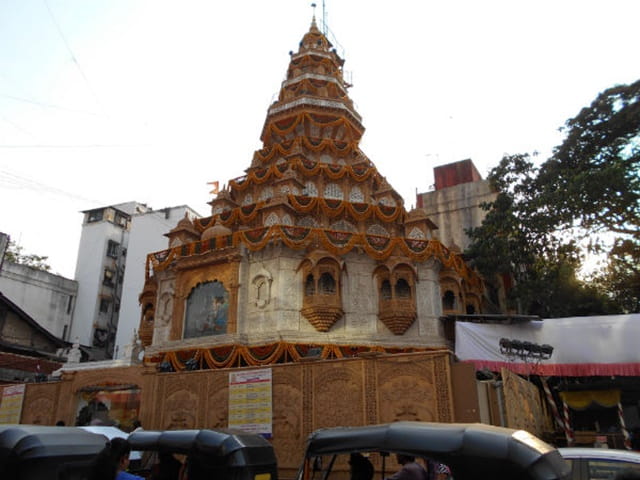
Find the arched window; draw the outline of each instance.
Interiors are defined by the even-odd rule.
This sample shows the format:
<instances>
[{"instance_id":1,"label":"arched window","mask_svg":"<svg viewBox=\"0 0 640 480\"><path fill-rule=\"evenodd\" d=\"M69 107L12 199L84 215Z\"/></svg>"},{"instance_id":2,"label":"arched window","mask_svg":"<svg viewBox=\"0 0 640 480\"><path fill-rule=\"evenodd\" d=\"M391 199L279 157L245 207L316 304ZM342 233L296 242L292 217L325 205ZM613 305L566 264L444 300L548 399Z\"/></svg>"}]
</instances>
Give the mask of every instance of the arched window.
<instances>
[{"instance_id":1,"label":"arched window","mask_svg":"<svg viewBox=\"0 0 640 480\"><path fill-rule=\"evenodd\" d=\"M449 290L447 290L442 298L443 308L443 310L453 310L455 307L455 295L453 291Z\"/></svg>"},{"instance_id":2,"label":"arched window","mask_svg":"<svg viewBox=\"0 0 640 480\"><path fill-rule=\"evenodd\" d=\"M309 216L301 218L298 222L298 226L309 227L315 227L317 224L316 220L312 217Z\"/></svg>"},{"instance_id":3,"label":"arched window","mask_svg":"<svg viewBox=\"0 0 640 480\"><path fill-rule=\"evenodd\" d=\"M423 231L417 227L414 227L410 232L408 236L408 238L416 240L422 240L426 239L426 237Z\"/></svg>"},{"instance_id":4,"label":"arched window","mask_svg":"<svg viewBox=\"0 0 640 480\"><path fill-rule=\"evenodd\" d=\"M317 197L318 193L316 185L312 182L308 181L310 182L306 182L303 194L309 197Z\"/></svg>"},{"instance_id":5,"label":"arched window","mask_svg":"<svg viewBox=\"0 0 640 480\"><path fill-rule=\"evenodd\" d=\"M379 203L385 206L394 207L396 206L396 202L393 198L389 197L384 197L379 200Z\"/></svg>"},{"instance_id":6,"label":"arched window","mask_svg":"<svg viewBox=\"0 0 640 480\"><path fill-rule=\"evenodd\" d=\"M315 294L315 285L314 278L312 274L309 274L306 279L305 284L305 295L309 296Z\"/></svg>"},{"instance_id":7,"label":"arched window","mask_svg":"<svg viewBox=\"0 0 640 480\"><path fill-rule=\"evenodd\" d=\"M410 286L406 280L401 278L396 282L395 289L395 298L411 298L411 290Z\"/></svg>"},{"instance_id":8,"label":"arched window","mask_svg":"<svg viewBox=\"0 0 640 480\"><path fill-rule=\"evenodd\" d=\"M336 283L333 277L330 273L325 272L321 274L319 281L319 290L321 294L332 294L336 292Z\"/></svg>"},{"instance_id":9,"label":"arched window","mask_svg":"<svg viewBox=\"0 0 640 480\"><path fill-rule=\"evenodd\" d=\"M265 201L273 197L273 189L270 187L264 187L260 193L260 201Z\"/></svg>"},{"instance_id":10,"label":"arched window","mask_svg":"<svg viewBox=\"0 0 640 480\"><path fill-rule=\"evenodd\" d=\"M349 201L353 203L363 203L365 202L363 193L362 192L360 188L356 186L354 186L351 190L349 194Z\"/></svg>"},{"instance_id":11,"label":"arched window","mask_svg":"<svg viewBox=\"0 0 640 480\"><path fill-rule=\"evenodd\" d=\"M252 194L249 193L243 198L242 205L249 205L253 203L253 198Z\"/></svg>"},{"instance_id":12,"label":"arched window","mask_svg":"<svg viewBox=\"0 0 640 480\"><path fill-rule=\"evenodd\" d=\"M265 226L272 226L278 224L279 224L279 219L277 214L273 212L272 212L267 218L265 222Z\"/></svg>"},{"instance_id":13,"label":"arched window","mask_svg":"<svg viewBox=\"0 0 640 480\"><path fill-rule=\"evenodd\" d=\"M335 183L327 184L324 191L324 198L341 200L344 198L342 189Z\"/></svg>"},{"instance_id":14,"label":"arched window","mask_svg":"<svg viewBox=\"0 0 640 480\"><path fill-rule=\"evenodd\" d=\"M374 225L369 226L367 230L367 233L371 235L385 236L389 237L389 233L385 228L378 224L374 224Z\"/></svg>"},{"instance_id":15,"label":"arched window","mask_svg":"<svg viewBox=\"0 0 640 480\"><path fill-rule=\"evenodd\" d=\"M475 308L473 304L468 304L466 307L466 313L472 315L470 314L475 314Z\"/></svg>"},{"instance_id":16,"label":"arched window","mask_svg":"<svg viewBox=\"0 0 640 480\"><path fill-rule=\"evenodd\" d=\"M285 214L282 219L282 225L292 226L293 224L293 222L291 216L287 214Z\"/></svg>"},{"instance_id":17,"label":"arched window","mask_svg":"<svg viewBox=\"0 0 640 480\"><path fill-rule=\"evenodd\" d=\"M332 230L341 231L356 232L354 225L344 220L335 223L330 226L331 231Z\"/></svg>"},{"instance_id":18,"label":"arched window","mask_svg":"<svg viewBox=\"0 0 640 480\"><path fill-rule=\"evenodd\" d=\"M391 285L388 279L386 279L382 281L380 294L381 292L381 298L384 300L390 300L392 297Z\"/></svg>"}]
</instances>

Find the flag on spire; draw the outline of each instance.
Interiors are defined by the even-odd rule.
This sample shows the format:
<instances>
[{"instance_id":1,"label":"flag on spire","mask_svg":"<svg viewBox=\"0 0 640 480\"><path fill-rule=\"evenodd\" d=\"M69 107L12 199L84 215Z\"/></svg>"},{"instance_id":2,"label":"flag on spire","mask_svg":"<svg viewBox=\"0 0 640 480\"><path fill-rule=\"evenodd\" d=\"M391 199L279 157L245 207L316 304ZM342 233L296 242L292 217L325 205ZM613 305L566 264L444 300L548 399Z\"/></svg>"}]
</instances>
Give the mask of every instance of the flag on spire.
<instances>
[{"instance_id":1,"label":"flag on spire","mask_svg":"<svg viewBox=\"0 0 640 480\"><path fill-rule=\"evenodd\" d=\"M207 182L207 184L212 186L212 190L208 193L213 194L217 194L219 191L219 181L215 181L211 182Z\"/></svg>"}]
</instances>

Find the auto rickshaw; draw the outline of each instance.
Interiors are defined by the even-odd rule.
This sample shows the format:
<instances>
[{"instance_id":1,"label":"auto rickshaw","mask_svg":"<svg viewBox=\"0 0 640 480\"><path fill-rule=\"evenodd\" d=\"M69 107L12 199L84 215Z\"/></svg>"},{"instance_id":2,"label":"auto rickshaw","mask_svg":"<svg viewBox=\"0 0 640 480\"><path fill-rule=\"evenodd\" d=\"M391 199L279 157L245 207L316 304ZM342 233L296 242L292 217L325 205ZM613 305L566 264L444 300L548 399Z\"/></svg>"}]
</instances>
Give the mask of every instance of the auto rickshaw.
<instances>
[{"instance_id":1,"label":"auto rickshaw","mask_svg":"<svg viewBox=\"0 0 640 480\"><path fill-rule=\"evenodd\" d=\"M66 427L31 425L17 425L0 425L0 479L15 480L39 480L43 479L62 480L78 480L84 478L88 471L90 463L103 448L108 440L104 435L92 433L76 427Z\"/></svg>"},{"instance_id":2,"label":"auto rickshaw","mask_svg":"<svg viewBox=\"0 0 640 480\"><path fill-rule=\"evenodd\" d=\"M188 480L203 480L207 479L224 480L277 480L277 461L272 445L264 438L258 435L228 430L186 430L156 431L142 430L131 433L128 438L133 450L163 454L178 454L185 457L184 466ZM144 465L144 470L134 473L147 477L153 468ZM147 456L143 452L143 460Z\"/></svg>"},{"instance_id":3,"label":"auto rickshaw","mask_svg":"<svg viewBox=\"0 0 640 480\"><path fill-rule=\"evenodd\" d=\"M347 459L351 453L369 454L375 467L374 480L387 478L391 472L387 471L387 459L389 454L397 454L414 457L419 461L446 466L450 476L456 480L561 480L569 477L570 469L556 449L527 432L480 424L451 424L416 422L397 422L388 424L355 427L340 427L317 430L309 436L304 459L295 480L318 480L317 476L323 480L348 479Z\"/></svg>"}]
</instances>

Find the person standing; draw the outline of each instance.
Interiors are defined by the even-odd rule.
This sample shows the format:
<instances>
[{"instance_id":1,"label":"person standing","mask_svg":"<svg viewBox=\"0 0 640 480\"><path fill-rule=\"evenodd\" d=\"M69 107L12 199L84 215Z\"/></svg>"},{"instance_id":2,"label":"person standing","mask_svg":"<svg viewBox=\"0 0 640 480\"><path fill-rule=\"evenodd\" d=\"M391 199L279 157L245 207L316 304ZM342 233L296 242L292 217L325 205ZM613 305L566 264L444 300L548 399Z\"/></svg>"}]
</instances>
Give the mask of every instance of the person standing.
<instances>
[{"instance_id":1,"label":"person standing","mask_svg":"<svg viewBox=\"0 0 640 480\"><path fill-rule=\"evenodd\" d=\"M415 461L415 457L401 454L396 454L397 462L403 467L398 471L385 480L428 480L428 475L425 469Z\"/></svg>"}]
</instances>

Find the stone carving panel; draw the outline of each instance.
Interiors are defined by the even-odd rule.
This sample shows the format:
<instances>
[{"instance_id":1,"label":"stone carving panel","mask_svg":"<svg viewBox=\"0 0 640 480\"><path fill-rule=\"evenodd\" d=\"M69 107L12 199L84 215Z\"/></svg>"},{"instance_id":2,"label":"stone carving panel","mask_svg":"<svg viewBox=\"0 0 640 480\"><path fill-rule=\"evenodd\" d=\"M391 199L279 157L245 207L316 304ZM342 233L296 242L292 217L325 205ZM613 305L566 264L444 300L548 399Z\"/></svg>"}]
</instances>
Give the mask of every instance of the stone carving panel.
<instances>
[{"instance_id":1,"label":"stone carving panel","mask_svg":"<svg viewBox=\"0 0 640 480\"><path fill-rule=\"evenodd\" d=\"M281 368L273 369L273 443L278 452L278 460L279 466L293 469L297 467L304 452L304 438L302 413L303 409L302 369L299 365L297 368Z\"/></svg>"},{"instance_id":2,"label":"stone carving panel","mask_svg":"<svg viewBox=\"0 0 640 480\"><path fill-rule=\"evenodd\" d=\"M228 372L215 372L207 373L207 381L206 422L207 428L217 429L224 428L228 428L228 401L229 397L228 382Z\"/></svg>"},{"instance_id":3,"label":"stone carving panel","mask_svg":"<svg viewBox=\"0 0 640 480\"><path fill-rule=\"evenodd\" d=\"M181 378L176 376L169 381L165 382L165 389L161 398L165 398L161 424L160 429L194 429L198 424L198 415L200 404L199 399L200 397L198 389L199 375L190 375L189 378Z\"/></svg>"},{"instance_id":4,"label":"stone carving panel","mask_svg":"<svg viewBox=\"0 0 640 480\"><path fill-rule=\"evenodd\" d=\"M394 359L385 360L379 359L377 366L379 372L378 381L378 396L379 422L384 423L398 421L425 421L430 422L447 420L440 419L438 414L436 389L440 386L435 381L432 362L417 362L406 356L401 362Z\"/></svg>"},{"instance_id":5,"label":"stone carving panel","mask_svg":"<svg viewBox=\"0 0 640 480\"><path fill-rule=\"evenodd\" d=\"M37 397L30 401L25 400L25 404L23 407L24 412L21 419L21 423L25 424L44 425L54 425L57 420L54 417L55 411L54 407L56 402L51 398L45 397Z\"/></svg>"},{"instance_id":6,"label":"stone carving panel","mask_svg":"<svg viewBox=\"0 0 640 480\"><path fill-rule=\"evenodd\" d=\"M343 425L364 425L364 375L362 362L342 362L333 362L313 364L313 429ZM354 410L354 406L359 406L358 410Z\"/></svg>"}]
</instances>

